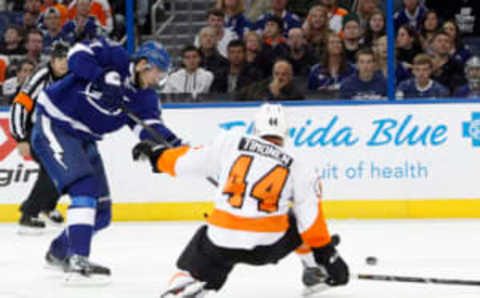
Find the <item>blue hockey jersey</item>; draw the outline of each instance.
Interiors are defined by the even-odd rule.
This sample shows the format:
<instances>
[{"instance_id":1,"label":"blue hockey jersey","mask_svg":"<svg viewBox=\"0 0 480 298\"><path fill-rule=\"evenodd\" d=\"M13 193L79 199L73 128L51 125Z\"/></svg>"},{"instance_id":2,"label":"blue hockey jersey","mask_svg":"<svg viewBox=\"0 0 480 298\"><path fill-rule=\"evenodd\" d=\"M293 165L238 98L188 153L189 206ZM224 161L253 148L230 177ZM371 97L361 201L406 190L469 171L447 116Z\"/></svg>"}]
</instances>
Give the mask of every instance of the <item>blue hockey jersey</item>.
<instances>
[{"instance_id":1,"label":"blue hockey jersey","mask_svg":"<svg viewBox=\"0 0 480 298\"><path fill-rule=\"evenodd\" d=\"M62 128L69 133L83 140L100 140L103 135L118 130L126 124L135 132L140 139L153 139L149 133L129 118L119 109L115 111L109 111L103 103L101 90L96 90L93 82L102 76L105 71L115 70L120 74L124 87L124 95L123 99L125 106L139 118L154 129L168 141L175 145L181 142L161 121L160 108L157 95L152 89L141 89L135 86L134 62L130 63L128 55L124 48L105 39L99 39L90 42L78 43L70 50L68 57L68 63L71 73L61 80L49 86L39 97L37 111L49 117L54 124Z\"/></svg>"},{"instance_id":2,"label":"blue hockey jersey","mask_svg":"<svg viewBox=\"0 0 480 298\"><path fill-rule=\"evenodd\" d=\"M367 82L362 81L359 77L357 72L349 76L349 77L342 81L341 85L340 94L340 99L352 99L371 100L386 99L387 93L387 83L383 75L380 71L376 71L371 81Z\"/></svg>"},{"instance_id":3,"label":"blue hockey jersey","mask_svg":"<svg viewBox=\"0 0 480 298\"><path fill-rule=\"evenodd\" d=\"M394 14L394 26L396 31L403 25L408 25L416 29L416 30L420 30L422 25L421 23L425 16L427 12L427 9L422 5L420 3L413 15L410 14L406 8L404 8Z\"/></svg>"},{"instance_id":4,"label":"blue hockey jersey","mask_svg":"<svg viewBox=\"0 0 480 298\"><path fill-rule=\"evenodd\" d=\"M287 37L289 30L293 28L301 27L302 23L301 24L301 19L296 15L292 13L285 11L284 11L282 15L282 18L284 21L283 36ZM258 34L262 35L264 29L267 22L273 15L270 11L260 16L257 20L254 25L254 30L256 30Z\"/></svg>"},{"instance_id":5,"label":"blue hockey jersey","mask_svg":"<svg viewBox=\"0 0 480 298\"><path fill-rule=\"evenodd\" d=\"M340 73L336 76L331 75L326 68L326 66L320 63L313 66L310 72L308 80L308 90L340 90L341 82L355 72L355 68L352 64L348 63L346 68L344 72Z\"/></svg>"},{"instance_id":6,"label":"blue hockey jersey","mask_svg":"<svg viewBox=\"0 0 480 298\"><path fill-rule=\"evenodd\" d=\"M425 88L421 89L418 86L415 79L413 78L402 82L399 85L396 92L396 98L401 100L405 98L409 99L422 98L429 98L433 99L440 98L444 98L449 96L449 91L446 87L439 83L431 79L430 82Z\"/></svg>"},{"instance_id":7,"label":"blue hockey jersey","mask_svg":"<svg viewBox=\"0 0 480 298\"><path fill-rule=\"evenodd\" d=\"M455 91L454 96L459 98L478 99L480 100L480 90L472 90L468 84L466 84Z\"/></svg>"}]
</instances>

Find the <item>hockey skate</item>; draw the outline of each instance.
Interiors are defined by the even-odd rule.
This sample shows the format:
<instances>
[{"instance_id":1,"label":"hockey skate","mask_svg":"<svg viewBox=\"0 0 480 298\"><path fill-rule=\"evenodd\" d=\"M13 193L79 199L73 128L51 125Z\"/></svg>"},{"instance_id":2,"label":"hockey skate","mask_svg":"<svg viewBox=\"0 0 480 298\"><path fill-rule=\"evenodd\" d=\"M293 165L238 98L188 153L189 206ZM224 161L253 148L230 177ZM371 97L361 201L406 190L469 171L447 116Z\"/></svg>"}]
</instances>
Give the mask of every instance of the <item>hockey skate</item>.
<instances>
[{"instance_id":1,"label":"hockey skate","mask_svg":"<svg viewBox=\"0 0 480 298\"><path fill-rule=\"evenodd\" d=\"M63 224L64 222L64 218L60 212L57 210L55 209L51 211L45 211L41 212L41 218L45 220L48 224L56 226L59 226Z\"/></svg>"},{"instance_id":2,"label":"hockey skate","mask_svg":"<svg viewBox=\"0 0 480 298\"><path fill-rule=\"evenodd\" d=\"M22 215L19 222L19 226L17 232L18 234L23 235L38 235L42 234L45 230L46 225L43 221L36 217L25 214L22 214Z\"/></svg>"},{"instance_id":3,"label":"hockey skate","mask_svg":"<svg viewBox=\"0 0 480 298\"><path fill-rule=\"evenodd\" d=\"M90 262L87 257L78 255L71 255L64 263L63 271L67 274L64 283L65 286L102 286L108 284L110 281L110 277L111 273L109 268Z\"/></svg>"},{"instance_id":4,"label":"hockey skate","mask_svg":"<svg viewBox=\"0 0 480 298\"><path fill-rule=\"evenodd\" d=\"M302 281L305 286L302 295L304 297L314 297L318 294L330 288L331 287L327 284L325 282L328 276L325 270L321 266L315 267L308 267L302 262L304 266L302 277Z\"/></svg>"},{"instance_id":5,"label":"hockey skate","mask_svg":"<svg viewBox=\"0 0 480 298\"><path fill-rule=\"evenodd\" d=\"M201 282L197 280L192 277L187 273L180 272L176 274L172 279L169 287L159 298L201 298L206 297L207 292L204 288L205 282Z\"/></svg>"},{"instance_id":6,"label":"hockey skate","mask_svg":"<svg viewBox=\"0 0 480 298\"><path fill-rule=\"evenodd\" d=\"M45 257L46 263L45 268L50 270L61 271L63 272L65 267L67 266L66 261L67 260L59 258L56 256L49 250L46 255Z\"/></svg>"}]
</instances>

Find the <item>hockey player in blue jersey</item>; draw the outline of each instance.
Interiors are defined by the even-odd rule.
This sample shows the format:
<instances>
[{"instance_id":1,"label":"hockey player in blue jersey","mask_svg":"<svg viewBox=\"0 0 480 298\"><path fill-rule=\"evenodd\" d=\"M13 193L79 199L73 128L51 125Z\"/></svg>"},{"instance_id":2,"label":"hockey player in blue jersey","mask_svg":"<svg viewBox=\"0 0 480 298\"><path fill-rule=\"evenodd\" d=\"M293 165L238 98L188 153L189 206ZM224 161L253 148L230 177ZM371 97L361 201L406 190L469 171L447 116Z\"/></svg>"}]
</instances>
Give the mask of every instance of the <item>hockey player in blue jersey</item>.
<instances>
[{"instance_id":1,"label":"hockey player in blue jersey","mask_svg":"<svg viewBox=\"0 0 480 298\"><path fill-rule=\"evenodd\" d=\"M428 98L432 99L449 97L449 91L446 87L432 79L431 78L433 70L433 62L430 56L426 54L419 54L414 57L412 71L414 78L409 79L402 82L399 85L396 92L396 99L400 100L405 98L409 99L422 98Z\"/></svg>"},{"instance_id":2,"label":"hockey player in blue jersey","mask_svg":"<svg viewBox=\"0 0 480 298\"><path fill-rule=\"evenodd\" d=\"M92 235L109 225L111 217L111 202L109 196L109 189L102 160L96 144L104 134L116 131L127 124L141 140L152 138L148 132L127 117L122 108L126 108L149 125L174 146L179 145L182 141L163 124L161 120L157 95L151 87L159 82L165 74L170 65L169 57L163 46L151 41L141 46L137 52L134 61L130 60L124 48L105 39L101 39L77 44L69 51L68 62L71 73L62 80L52 85L39 95L37 111L37 118L32 135L32 146L60 193L68 194L72 200L67 212L67 227L51 244L46 256L47 264L56 267L61 267L67 273L66 282L108 280L110 273L109 268L89 262Z\"/></svg>"},{"instance_id":3,"label":"hockey player in blue jersey","mask_svg":"<svg viewBox=\"0 0 480 298\"><path fill-rule=\"evenodd\" d=\"M454 96L461 98L469 98L480 99L480 57L476 56L472 56L467 62L465 66L465 73L468 83L455 91Z\"/></svg>"}]
</instances>

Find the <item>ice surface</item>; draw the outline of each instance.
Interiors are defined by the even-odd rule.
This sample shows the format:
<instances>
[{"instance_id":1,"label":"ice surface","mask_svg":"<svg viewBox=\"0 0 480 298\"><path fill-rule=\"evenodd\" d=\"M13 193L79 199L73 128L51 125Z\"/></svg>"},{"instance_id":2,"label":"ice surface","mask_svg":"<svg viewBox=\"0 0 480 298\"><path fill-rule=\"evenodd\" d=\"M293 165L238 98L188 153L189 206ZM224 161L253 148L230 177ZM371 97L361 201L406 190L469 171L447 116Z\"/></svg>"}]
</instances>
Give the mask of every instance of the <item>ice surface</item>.
<instances>
[{"instance_id":1,"label":"ice surface","mask_svg":"<svg viewBox=\"0 0 480 298\"><path fill-rule=\"evenodd\" d=\"M59 231L52 229L42 236L20 236L16 234L17 225L0 223L0 298L106 298L137 298L158 297L174 271L175 260L201 222L157 222L152 223L114 223L111 227L95 236L92 249L91 260L112 268L112 284L102 288L66 288L60 283L61 275L44 269L44 255L50 242ZM480 280L480 220L346 220L341 221L329 221L330 231L341 234L342 240L339 250L349 264L353 273L369 273ZM301 265L297 256L292 254L275 266L254 267L242 265L236 267L222 290L211 297L241 298L273 297L280 298L301 297ZM392 282L352 280L348 286L332 289L319 296L326 298L404 298L408 297L457 298L467 298L480 297L480 287L468 286L434 285ZM365 265L366 256L378 257L378 264L374 266Z\"/></svg>"}]
</instances>

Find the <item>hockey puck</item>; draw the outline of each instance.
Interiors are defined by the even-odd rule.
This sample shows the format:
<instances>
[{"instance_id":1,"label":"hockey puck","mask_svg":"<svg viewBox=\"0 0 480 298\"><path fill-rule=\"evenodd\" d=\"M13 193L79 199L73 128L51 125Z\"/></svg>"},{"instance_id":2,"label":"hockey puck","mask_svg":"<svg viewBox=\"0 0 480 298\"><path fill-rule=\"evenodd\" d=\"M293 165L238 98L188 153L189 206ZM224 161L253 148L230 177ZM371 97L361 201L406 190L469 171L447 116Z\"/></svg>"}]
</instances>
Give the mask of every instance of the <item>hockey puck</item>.
<instances>
[{"instance_id":1,"label":"hockey puck","mask_svg":"<svg viewBox=\"0 0 480 298\"><path fill-rule=\"evenodd\" d=\"M365 262L369 265L376 265L378 263L378 259L376 257L370 256L366 258Z\"/></svg>"}]
</instances>

